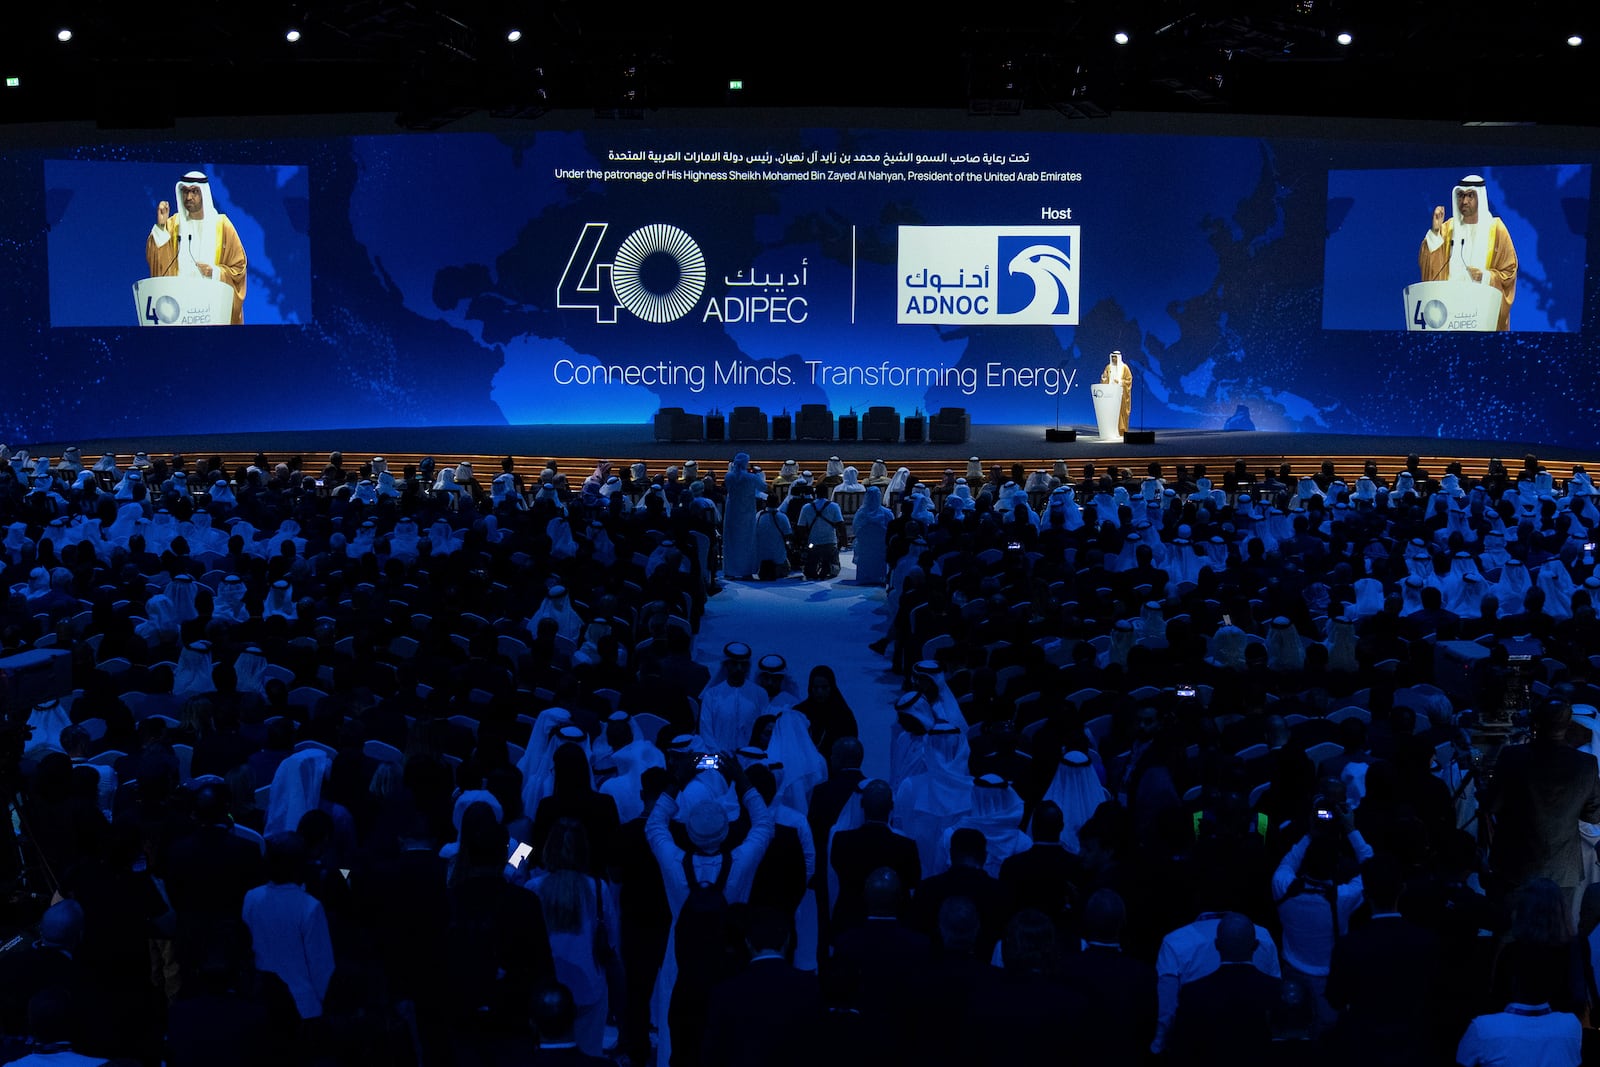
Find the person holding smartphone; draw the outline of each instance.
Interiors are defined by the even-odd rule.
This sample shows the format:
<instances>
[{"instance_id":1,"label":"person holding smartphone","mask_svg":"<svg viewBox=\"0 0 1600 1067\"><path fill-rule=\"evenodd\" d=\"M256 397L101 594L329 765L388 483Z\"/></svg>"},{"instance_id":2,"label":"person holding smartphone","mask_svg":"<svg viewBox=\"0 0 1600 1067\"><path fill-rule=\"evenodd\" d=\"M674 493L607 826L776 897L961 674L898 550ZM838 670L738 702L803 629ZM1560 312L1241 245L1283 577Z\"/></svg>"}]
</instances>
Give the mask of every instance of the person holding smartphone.
<instances>
[{"instance_id":1,"label":"person holding smartphone","mask_svg":"<svg viewBox=\"0 0 1600 1067\"><path fill-rule=\"evenodd\" d=\"M1335 944L1348 930L1349 919L1364 900L1360 873L1346 880L1341 880L1343 846L1347 842L1359 864L1373 857L1373 850L1354 827L1354 817L1347 804L1324 793L1313 798L1309 831L1288 851L1273 874L1271 886L1282 928L1282 946L1285 976L1299 975L1313 994L1317 1021L1320 1027L1331 1026L1336 1017L1324 994Z\"/></svg>"}]
</instances>

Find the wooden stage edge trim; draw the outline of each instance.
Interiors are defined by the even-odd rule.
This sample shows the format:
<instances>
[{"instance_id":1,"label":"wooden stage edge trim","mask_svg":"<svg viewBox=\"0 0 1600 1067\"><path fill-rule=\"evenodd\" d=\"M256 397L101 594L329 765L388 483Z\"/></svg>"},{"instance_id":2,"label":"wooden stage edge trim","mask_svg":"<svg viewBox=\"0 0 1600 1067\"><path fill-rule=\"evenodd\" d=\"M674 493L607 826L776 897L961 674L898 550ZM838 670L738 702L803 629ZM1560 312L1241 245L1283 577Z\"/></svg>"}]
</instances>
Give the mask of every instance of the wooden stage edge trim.
<instances>
[{"instance_id":1,"label":"wooden stage edge trim","mask_svg":"<svg viewBox=\"0 0 1600 1067\"><path fill-rule=\"evenodd\" d=\"M193 464L219 455L229 472L248 464L258 450L275 462L302 455L306 467L320 469L331 449L341 450L352 470L375 456L384 456L394 472L431 454L440 466L467 461L484 483L500 470L503 457L512 456L515 470L530 480L552 459L569 479L588 475L602 459L618 466L642 460L652 476L692 460L704 471L725 472L731 455L744 450L770 475L787 459L820 476L832 455L857 468L864 481L874 459L883 459L892 471L903 465L922 481L939 480L948 468L964 475L969 456L977 456L984 467L1048 469L1061 459L1076 477L1087 462L1101 470L1126 467L1138 477L1152 461L1169 472L1177 465L1204 464L1215 481L1240 458L1257 474L1267 465L1289 464L1293 476L1313 475L1324 460L1333 462L1336 474L1352 484L1368 459L1377 463L1381 474L1390 478L1413 452L1430 473L1440 476L1450 462L1461 461L1465 475L1481 478L1491 457L1499 457L1514 472L1527 451L1539 455L1559 481L1578 462L1593 470L1600 462L1583 450L1525 443L1307 433L1158 430L1152 445L1102 443L1081 428L1077 442L1046 443L1041 426L974 425L969 440L958 444L803 440L665 442L652 440L649 426L608 424L588 426L488 426L241 432L69 441L28 446L31 454L57 460L66 446L76 443L86 467L108 450L125 469L140 448L154 459L181 453Z\"/></svg>"}]
</instances>

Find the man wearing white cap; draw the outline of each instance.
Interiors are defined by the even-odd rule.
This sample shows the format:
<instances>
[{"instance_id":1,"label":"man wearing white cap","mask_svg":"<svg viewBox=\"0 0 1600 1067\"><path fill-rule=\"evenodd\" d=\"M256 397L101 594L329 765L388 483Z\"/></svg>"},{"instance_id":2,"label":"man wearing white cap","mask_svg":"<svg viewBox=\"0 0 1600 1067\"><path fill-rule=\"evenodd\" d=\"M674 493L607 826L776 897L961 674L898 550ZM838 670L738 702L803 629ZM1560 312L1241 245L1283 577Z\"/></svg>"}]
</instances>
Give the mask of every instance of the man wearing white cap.
<instances>
[{"instance_id":1,"label":"man wearing white cap","mask_svg":"<svg viewBox=\"0 0 1600 1067\"><path fill-rule=\"evenodd\" d=\"M699 694L701 706L698 733L710 751L734 751L748 743L756 720L767 708L769 699L764 689L749 680L752 652L748 645L736 641L725 645L721 676Z\"/></svg>"},{"instance_id":2,"label":"man wearing white cap","mask_svg":"<svg viewBox=\"0 0 1600 1067\"><path fill-rule=\"evenodd\" d=\"M1485 178L1476 174L1468 174L1453 189L1453 211L1437 205L1433 211L1430 230L1425 236L1417 257L1421 281L1451 280L1492 286L1500 292L1501 299L1497 330L1508 331L1510 308L1515 296L1518 267L1517 253L1503 221L1489 212Z\"/></svg>"},{"instance_id":3,"label":"man wearing white cap","mask_svg":"<svg viewBox=\"0 0 1600 1067\"><path fill-rule=\"evenodd\" d=\"M242 324L242 307L247 285L247 258L238 234L230 220L216 210L207 175L192 170L178 180L174 196L181 210L174 214L168 201L158 203L156 221L147 238L146 255L151 277L183 277L208 279L228 284L234 291L231 324Z\"/></svg>"}]
</instances>

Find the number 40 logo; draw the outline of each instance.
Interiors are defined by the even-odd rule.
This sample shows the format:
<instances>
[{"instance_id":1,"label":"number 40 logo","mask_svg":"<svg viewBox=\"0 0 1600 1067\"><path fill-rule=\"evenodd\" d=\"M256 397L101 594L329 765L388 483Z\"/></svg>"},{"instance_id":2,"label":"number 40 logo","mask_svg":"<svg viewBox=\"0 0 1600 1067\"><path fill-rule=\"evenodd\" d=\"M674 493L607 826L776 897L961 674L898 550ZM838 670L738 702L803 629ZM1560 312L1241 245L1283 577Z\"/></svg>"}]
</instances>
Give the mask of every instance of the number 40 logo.
<instances>
[{"instance_id":1,"label":"number 40 logo","mask_svg":"<svg viewBox=\"0 0 1600 1067\"><path fill-rule=\"evenodd\" d=\"M692 311L705 290L706 262L699 245L686 232L670 224L654 223L635 230L622 241L610 262L598 261L609 223L591 222L584 225L557 286L556 307L567 310L593 310L597 324L617 324L619 310L625 308L642 320L654 323L672 322ZM665 257L676 270L676 283L662 291L652 288L640 277L646 261L653 257Z\"/></svg>"}]
</instances>

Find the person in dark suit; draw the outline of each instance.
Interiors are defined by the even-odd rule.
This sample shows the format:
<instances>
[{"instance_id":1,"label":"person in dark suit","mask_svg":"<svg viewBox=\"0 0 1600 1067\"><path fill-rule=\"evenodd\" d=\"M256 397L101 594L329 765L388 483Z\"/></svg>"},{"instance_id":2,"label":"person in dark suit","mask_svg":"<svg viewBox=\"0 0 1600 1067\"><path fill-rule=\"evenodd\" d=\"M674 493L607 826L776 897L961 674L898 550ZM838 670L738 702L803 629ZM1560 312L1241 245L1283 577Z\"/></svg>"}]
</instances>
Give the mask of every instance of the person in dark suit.
<instances>
[{"instance_id":1,"label":"person in dark suit","mask_svg":"<svg viewBox=\"0 0 1600 1067\"><path fill-rule=\"evenodd\" d=\"M892 830L888 824L893 808L893 794L886 781L874 780L866 785L860 797L865 824L857 829L842 831L833 836L829 859L838 878L838 899L833 908L833 930L842 931L863 921L866 915L863 893L868 875L882 866L895 870L903 887L914 888L921 880L921 865L916 842Z\"/></svg>"},{"instance_id":2,"label":"person in dark suit","mask_svg":"<svg viewBox=\"0 0 1600 1067\"><path fill-rule=\"evenodd\" d=\"M811 1035L823 1012L817 976L797 971L789 961L791 917L766 908L752 908L748 915L745 941L752 957L743 971L717 986L710 995L701 1062L707 1067L781 1067L814 1063Z\"/></svg>"},{"instance_id":3,"label":"person in dark suit","mask_svg":"<svg viewBox=\"0 0 1600 1067\"><path fill-rule=\"evenodd\" d=\"M839 934L827 971L826 980L862 1017L864 1036L884 1055L895 1056L899 1048L898 1021L908 1018L913 1007L911 994L916 980L931 958L931 939L896 917L903 899L900 878L892 868L880 867L867 877L863 893L866 921Z\"/></svg>"},{"instance_id":4,"label":"person in dark suit","mask_svg":"<svg viewBox=\"0 0 1600 1067\"><path fill-rule=\"evenodd\" d=\"M1325 992L1331 1006L1340 1013L1336 1034L1337 1045L1373 1067L1423 1062L1431 1057L1429 1026L1436 1014L1437 971L1441 948L1437 934L1402 917L1398 908L1404 873L1395 857L1379 853L1363 865L1363 892L1372 913L1370 921L1337 940Z\"/></svg>"},{"instance_id":5,"label":"person in dark suit","mask_svg":"<svg viewBox=\"0 0 1600 1067\"><path fill-rule=\"evenodd\" d=\"M650 1053L650 998L665 952L673 920L660 870L645 835L646 814L622 825L613 839L610 880L618 886L622 964L627 987L620 1022L622 1048L636 1063L647 1063ZM650 812L670 780L665 768L648 768L640 777L640 796L645 814Z\"/></svg>"},{"instance_id":6,"label":"person in dark suit","mask_svg":"<svg viewBox=\"0 0 1600 1067\"><path fill-rule=\"evenodd\" d=\"M1229 912L1219 920L1215 942L1222 963L1216 972L1182 986L1176 1017L1166 1043L1169 1063L1199 1066L1226 1063L1234 1067L1252 1067L1268 1062L1272 1040L1272 1012L1280 997L1280 981L1262 973L1251 963L1258 944L1254 924L1243 914Z\"/></svg>"},{"instance_id":7,"label":"person in dark suit","mask_svg":"<svg viewBox=\"0 0 1600 1067\"><path fill-rule=\"evenodd\" d=\"M942 931L939 919L941 908L948 899L960 896L972 902L980 915L981 925L977 952L981 959L989 959L1010 913L1001 884L984 870L988 844L980 830L968 827L954 830L950 842L951 867L946 871L922 882L914 896L913 923L929 936Z\"/></svg>"},{"instance_id":8,"label":"person in dark suit","mask_svg":"<svg viewBox=\"0 0 1600 1067\"><path fill-rule=\"evenodd\" d=\"M1095 1067L1114 1067L1142 1062L1155 1034L1158 1009L1157 974L1151 963L1123 953L1121 939L1127 913L1121 897L1114 890L1100 889L1085 903L1081 925L1084 947L1080 953L1064 955L1060 970L1064 982L1084 998L1087 1011L1076 1062Z\"/></svg>"},{"instance_id":9,"label":"person in dark suit","mask_svg":"<svg viewBox=\"0 0 1600 1067\"><path fill-rule=\"evenodd\" d=\"M982 945L984 934L979 908L969 897L956 895L944 899L935 912L939 943L931 962L914 981L913 1007L909 1025L901 1027L909 1046L900 1058L904 1062L953 1067L973 1064L964 1041L952 1040L953 1026L966 1018L971 1001L999 981L1001 971L989 963L993 944Z\"/></svg>"},{"instance_id":10,"label":"person in dark suit","mask_svg":"<svg viewBox=\"0 0 1600 1067\"><path fill-rule=\"evenodd\" d=\"M967 1003L965 1037L970 1062L1004 1064L1041 1063L1059 1055L1062 1034L1081 1035L1087 1021L1087 1000L1061 981L1057 972L1058 944L1055 926L1048 917L1035 909L1024 909L1013 916L1007 925L1002 946L1003 969L994 983L974 990Z\"/></svg>"},{"instance_id":11,"label":"person in dark suit","mask_svg":"<svg viewBox=\"0 0 1600 1067\"><path fill-rule=\"evenodd\" d=\"M538 1040L537 1049L531 1061L534 1067L602 1067L611 1063L608 1059L588 1055L579 1050L575 1037L575 1006L570 990L561 983L549 983L535 992L532 1004L532 1016Z\"/></svg>"},{"instance_id":12,"label":"person in dark suit","mask_svg":"<svg viewBox=\"0 0 1600 1067\"><path fill-rule=\"evenodd\" d=\"M1046 799L1035 811L1032 823L1033 847L1008 857L1001 865L999 881L1015 910L1034 908L1049 916L1063 934L1067 933L1070 901L1073 890L1073 876L1078 866L1076 859L1060 842L1065 821L1060 806Z\"/></svg>"},{"instance_id":13,"label":"person in dark suit","mask_svg":"<svg viewBox=\"0 0 1600 1067\"><path fill-rule=\"evenodd\" d=\"M1568 747L1564 739L1573 714L1569 704L1552 700L1535 707L1532 717L1533 740L1529 744L1505 747L1499 756L1484 804L1495 822L1489 860L1496 882L1507 891L1539 877L1552 879L1572 900L1584 876L1578 822L1600 822L1600 776L1594 755Z\"/></svg>"}]
</instances>

